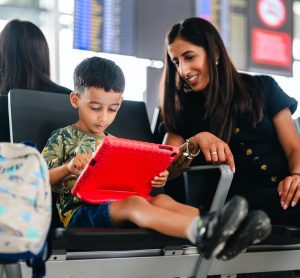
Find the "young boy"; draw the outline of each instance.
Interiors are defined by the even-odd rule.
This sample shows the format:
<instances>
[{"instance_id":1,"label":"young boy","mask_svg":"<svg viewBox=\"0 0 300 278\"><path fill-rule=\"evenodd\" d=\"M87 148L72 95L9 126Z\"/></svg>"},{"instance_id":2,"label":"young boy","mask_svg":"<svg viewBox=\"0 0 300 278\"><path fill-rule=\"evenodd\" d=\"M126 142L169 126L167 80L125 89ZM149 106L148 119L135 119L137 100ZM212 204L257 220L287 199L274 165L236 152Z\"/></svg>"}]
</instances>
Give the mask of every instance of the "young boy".
<instances>
[{"instance_id":1,"label":"young boy","mask_svg":"<svg viewBox=\"0 0 300 278\"><path fill-rule=\"evenodd\" d=\"M199 251L207 258L213 256L225 260L234 257L251 244L260 242L270 233L270 219L261 211L252 212L247 215L248 209L246 200L240 197L235 197L220 211L201 218L197 209L177 202L168 196L163 194L147 199L137 196L96 205L87 204L71 194L70 191L79 174L88 162L96 148L98 141L107 136L106 129L114 120L123 100L122 95L125 85L124 75L119 67L112 61L96 57L86 59L77 66L74 73L74 81L75 91L70 94L71 105L78 110L79 118L75 124L54 131L48 141L42 153L50 168L50 182L54 190L60 194L57 205L61 220L65 227L117 227L124 226L128 221L140 227L152 229L167 235L189 239L192 243L197 244ZM153 178L152 183L153 187L163 187L168 179L168 170Z\"/></svg>"}]
</instances>

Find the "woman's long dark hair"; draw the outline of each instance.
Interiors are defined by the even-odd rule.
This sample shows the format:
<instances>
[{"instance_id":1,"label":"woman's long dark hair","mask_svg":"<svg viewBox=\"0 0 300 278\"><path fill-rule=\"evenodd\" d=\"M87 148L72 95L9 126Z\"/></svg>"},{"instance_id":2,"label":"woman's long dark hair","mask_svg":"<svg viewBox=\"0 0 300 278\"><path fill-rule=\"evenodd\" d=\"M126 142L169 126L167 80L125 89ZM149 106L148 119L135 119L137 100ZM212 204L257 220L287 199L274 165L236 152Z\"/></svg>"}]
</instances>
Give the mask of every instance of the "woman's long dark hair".
<instances>
[{"instance_id":1,"label":"woman's long dark hair","mask_svg":"<svg viewBox=\"0 0 300 278\"><path fill-rule=\"evenodd\" d=\"M257 91L255 97L251 97L250 87L253 86L251 90L257 90L257 86L250 77L246 77L253 85L247 87L242 78L242 75L237 72L229 57L222 40L218 32L212 24L205 20L200 18L188 18L182 22L174 25L166 38L166 42L167 46L173 43L176 38L180 38L195 45L202 47L206 51L208 63L209 75L209 82L206 93L206 101L204 114L204 118L209 119L210 127L210 131L228 143L236 128L237 122L245 113L250 115L250 121L254 127L262 117L263 113L263 95ZM182 105L179 95L184 94L184 81L180 78L175 65L166 51L165 64L162 76L162 104L164 120L167 130L175 132L182 124L182 118L179 116ZM219 55L219 62L217 66L215 61L216 53Z\"/></svg>"},{"instance_id":2,"label":"woman's long dark hair","mask_svg":"<svg viewBox=\"0 0 300 278\"><path fill-rule=\"evenodd\" d=\"M54 84L50 79L50 71L49 50L47 42L43 34L39 28L31 22L16 20L11 20L5 27L0 34L0 94L7 94L10 89L16 88L21 89L42 90L47 87L47 84Z\"/></svg>"}]
</instances>

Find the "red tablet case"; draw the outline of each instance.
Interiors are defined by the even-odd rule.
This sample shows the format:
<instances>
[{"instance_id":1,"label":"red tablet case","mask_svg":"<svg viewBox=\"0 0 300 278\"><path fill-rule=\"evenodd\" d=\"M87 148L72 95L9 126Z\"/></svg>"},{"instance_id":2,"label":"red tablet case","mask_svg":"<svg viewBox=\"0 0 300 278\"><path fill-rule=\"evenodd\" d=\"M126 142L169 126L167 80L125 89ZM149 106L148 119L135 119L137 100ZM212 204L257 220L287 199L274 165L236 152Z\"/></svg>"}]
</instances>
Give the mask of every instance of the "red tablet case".
<instances>
[{"instance_id":1,"label":"red tablet case","mask_svg":"<svg viewBox=\"0 0 300 278\"><path fill-rule=\"evenodd\" d=\"M89 163L78 179L72 190L72 194L89 203L96 204L102 203L109 200L119 200L134 195L138 195L147 198L152 190L151 180L165 170L179 153L179 148L172 146L164 145L107 136L103 140L101 145L93 156Z\"/></svg>"}]
</instances>

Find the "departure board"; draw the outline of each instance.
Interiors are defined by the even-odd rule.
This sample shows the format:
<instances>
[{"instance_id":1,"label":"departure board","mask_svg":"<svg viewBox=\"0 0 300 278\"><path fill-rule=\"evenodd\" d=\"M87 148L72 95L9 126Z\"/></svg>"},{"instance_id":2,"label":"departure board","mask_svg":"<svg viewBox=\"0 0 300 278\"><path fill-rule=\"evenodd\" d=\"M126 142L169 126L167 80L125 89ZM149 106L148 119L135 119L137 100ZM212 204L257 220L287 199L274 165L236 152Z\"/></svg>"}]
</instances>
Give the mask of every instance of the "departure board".
<instances>
[{"instance_id":1,"label":"departure board","mask_svg":"<svg viewBox=\"0 0 300 278\"><path fill-rule=\"evenodd\" d=\"M136 0L75 0L74 17L74 38L73 45L75 49L89 50L99 52L103 52L128 55L135 55L136 51L136 18L137 14L136 7Z\"/></svg>"}]
</instances>

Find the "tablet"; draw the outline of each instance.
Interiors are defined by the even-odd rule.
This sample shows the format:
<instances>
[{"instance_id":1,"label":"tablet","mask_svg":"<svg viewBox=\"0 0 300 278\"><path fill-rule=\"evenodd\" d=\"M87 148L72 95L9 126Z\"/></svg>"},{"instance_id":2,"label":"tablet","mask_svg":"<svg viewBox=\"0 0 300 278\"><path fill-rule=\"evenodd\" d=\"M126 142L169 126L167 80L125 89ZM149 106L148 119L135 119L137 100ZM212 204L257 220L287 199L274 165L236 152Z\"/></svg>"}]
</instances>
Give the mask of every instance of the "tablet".
<instances>
[{"instance_id":1,"label":"tablet","mask_svg":"<svg viewBox=\"0 0 300 278\"><path fill-rule=\"evenodd\" d=\"M111 200L119 200L133 195L137 195L148 198L152 189L151 180L160 173L167 169L179 152L178 148L173 146L165 145L107 136L103 140L101 144L79 177L71 192L87 203L98 204Z\"/></svg>"}]
</instances>

